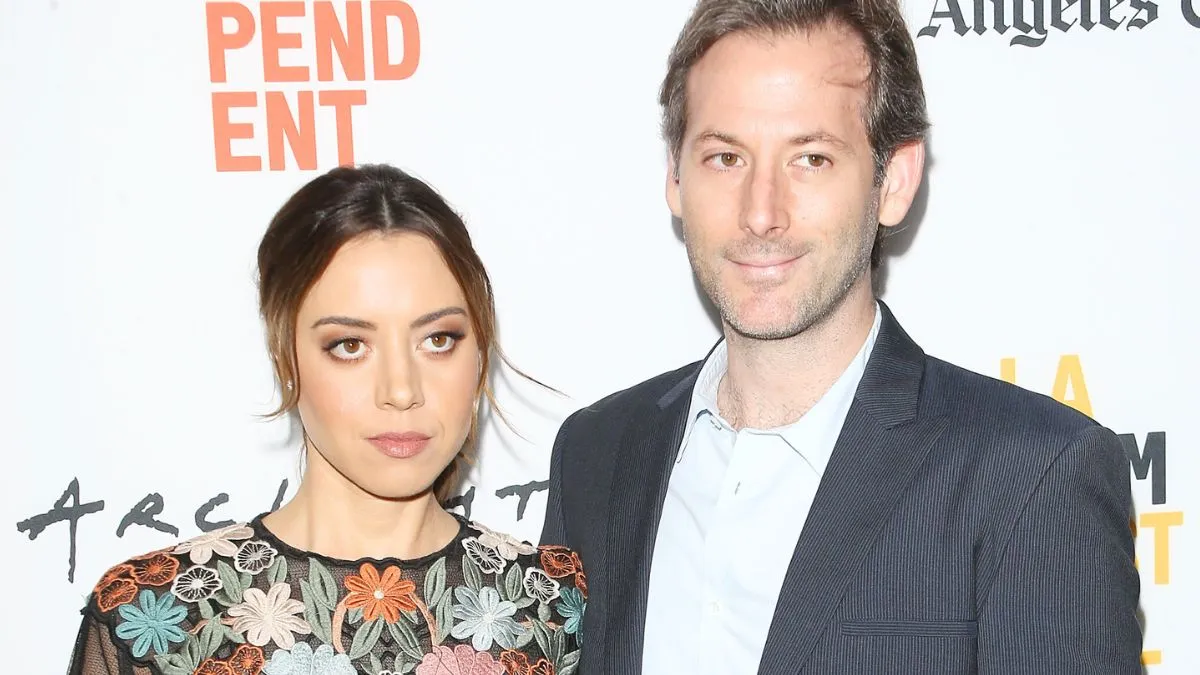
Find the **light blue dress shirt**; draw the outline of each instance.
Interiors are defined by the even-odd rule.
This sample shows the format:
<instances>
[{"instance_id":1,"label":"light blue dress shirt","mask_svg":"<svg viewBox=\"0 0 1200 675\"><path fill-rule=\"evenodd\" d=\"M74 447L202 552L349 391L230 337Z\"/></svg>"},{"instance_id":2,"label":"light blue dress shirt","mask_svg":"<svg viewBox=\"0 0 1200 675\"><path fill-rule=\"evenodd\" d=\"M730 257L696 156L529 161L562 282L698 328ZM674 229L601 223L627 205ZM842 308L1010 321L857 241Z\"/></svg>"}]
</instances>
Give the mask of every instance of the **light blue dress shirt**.
<instances>
[{"instance_id":1,"label":"light blue dress shirt","mask_svg":"<svg viewBox=\"0 0 1200 675\"><path fill-rule=\"evenodd\" d=\"M785 575L819 483L839 435L878 333L882 314L876 306L874 325L856 357L823 397L795 423L775 429L732 428L718 411L716 391L727 370L726 344L721 342L702 366L693 394L683 441L671 475L655 545L650 576L642 671L647 675L755 674Z\"/></svg>"}]
</instances>

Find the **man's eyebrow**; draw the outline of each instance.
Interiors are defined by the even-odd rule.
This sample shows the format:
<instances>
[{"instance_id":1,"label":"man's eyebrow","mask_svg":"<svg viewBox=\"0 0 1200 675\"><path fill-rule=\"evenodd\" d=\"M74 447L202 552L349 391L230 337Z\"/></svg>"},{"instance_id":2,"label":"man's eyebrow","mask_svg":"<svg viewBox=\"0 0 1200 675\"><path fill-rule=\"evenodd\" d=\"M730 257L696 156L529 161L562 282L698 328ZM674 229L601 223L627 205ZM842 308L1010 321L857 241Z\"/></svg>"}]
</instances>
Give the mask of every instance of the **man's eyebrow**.
<instances>
[{"instance_id":1,"label":"man's eyebrow","mask_svg":"<svg viewBox=\"0 0 1200 675\"><path fill-rule=\"evenodd\" d=\"M826 143L851 154L853 150L849 144L834 134L821 130L792 136L788 141L790 145L799 146L815 143ZM694 138L694 143L698 144L706 142L717 142L741 148L746 147L737 137L725 132L714 130L708 130L697 134Z\"/></svg>"}]
</instances>

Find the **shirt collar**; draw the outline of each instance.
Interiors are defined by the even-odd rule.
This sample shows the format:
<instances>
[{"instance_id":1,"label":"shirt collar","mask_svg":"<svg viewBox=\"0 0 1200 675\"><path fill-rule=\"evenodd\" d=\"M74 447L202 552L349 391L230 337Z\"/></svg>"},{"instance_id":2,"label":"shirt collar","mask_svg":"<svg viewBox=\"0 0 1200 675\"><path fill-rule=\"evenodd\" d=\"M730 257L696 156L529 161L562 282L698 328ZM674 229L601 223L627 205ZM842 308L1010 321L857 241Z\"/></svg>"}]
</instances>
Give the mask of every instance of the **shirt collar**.
<instances>
[{"instance_id":1,"label":"shirt collar","mask_svg":"<svg viewBox=\"0 0 1200 675\"><path fill-rule=\"evenodd\" d=\"M805 416L790 425L774 429L748 431L779 434L799 453L796 430L801 420L826 413L828 408L831 415L837 408L848 409L878 337L882 321L882 313L876 302L872 328L859 351L846 369L826 393ZM681 447L677 454L676 463L681 461L697 421L702 417L710 415L722 420L717 403L718 387L728 368L728 356L726 340L722 339L703 363L693 390ZM822 473L828 456L818 458L816 469ZM837 426L840 431L840 422Z\"/></svg>"}]
</instances>

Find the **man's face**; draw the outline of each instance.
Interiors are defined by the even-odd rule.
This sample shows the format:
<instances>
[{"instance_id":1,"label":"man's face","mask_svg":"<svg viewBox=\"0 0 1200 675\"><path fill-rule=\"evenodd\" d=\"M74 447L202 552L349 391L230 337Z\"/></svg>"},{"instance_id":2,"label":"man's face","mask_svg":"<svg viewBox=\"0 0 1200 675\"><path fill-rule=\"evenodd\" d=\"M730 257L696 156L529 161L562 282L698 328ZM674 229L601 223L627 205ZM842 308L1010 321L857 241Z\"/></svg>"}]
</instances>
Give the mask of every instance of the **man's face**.
<instances>
[{"instance_id":1,"label":"man's face","mask_svg":"<svg viewBox=\"0 0 1200 675\"><path fill-rule=\"evenodd\" d=\"M915 193L923 152L919 144L901 150L882 185L875 185L872 150L863 119L869 63L859 38L835 25L801 33L773 36L734 34L722 38L693 66L687 82L688 118L678 162L668 169L667 197L672 212L682 220L687 252L700 283L719 310L725 323L739 334L758 339L776 339L794 336L837 310L852 288L870 288L870 254L879 224L894 225L902 219Z\"/></svg>"}]
</instances>

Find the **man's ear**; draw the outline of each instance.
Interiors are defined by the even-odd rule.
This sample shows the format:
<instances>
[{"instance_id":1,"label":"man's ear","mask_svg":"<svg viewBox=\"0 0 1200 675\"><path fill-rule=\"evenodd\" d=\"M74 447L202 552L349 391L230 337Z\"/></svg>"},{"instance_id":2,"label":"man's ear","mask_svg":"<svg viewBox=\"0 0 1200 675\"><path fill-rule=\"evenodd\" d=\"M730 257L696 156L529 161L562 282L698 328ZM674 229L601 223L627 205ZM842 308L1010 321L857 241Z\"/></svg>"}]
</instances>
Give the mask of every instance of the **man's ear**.
<instances>
[{"instance_id":1,"label":"man's ear","mask_svg":"<svg viewBox=\"0 0 1200 675\"><path fill-rule=\"evenodd\" d=\"M888 163L885 176L881 186L878 218L880 224L886 227L893 227L901 223L910 209L920 185L923 173L925 154L924 141L916 141L901 146L896 149Z\"/></svg>"},{"instance_id":2,"label":"man's ear","mask_svg":"<svg viewBox=\"0 0 1200 675\"><path fill-rule=\"evenodd\" d=\"M665 188L666 192L666 200L672 214L677 218L682 218L679 175L678 168L678 160L674 157L668 154Z\"/></svg>"}]
</instances>

